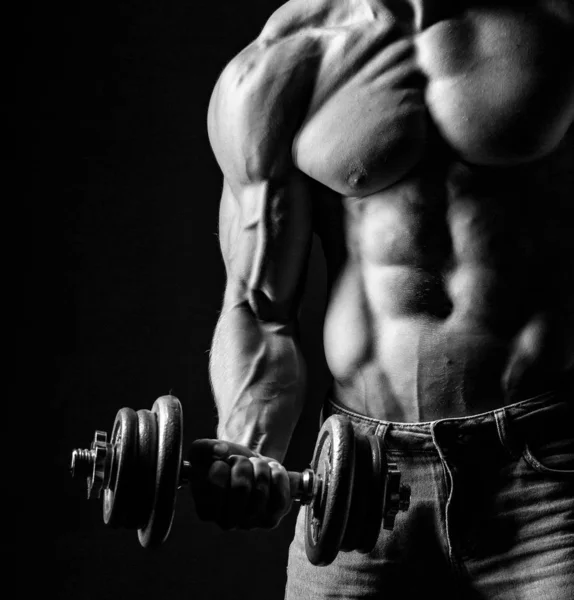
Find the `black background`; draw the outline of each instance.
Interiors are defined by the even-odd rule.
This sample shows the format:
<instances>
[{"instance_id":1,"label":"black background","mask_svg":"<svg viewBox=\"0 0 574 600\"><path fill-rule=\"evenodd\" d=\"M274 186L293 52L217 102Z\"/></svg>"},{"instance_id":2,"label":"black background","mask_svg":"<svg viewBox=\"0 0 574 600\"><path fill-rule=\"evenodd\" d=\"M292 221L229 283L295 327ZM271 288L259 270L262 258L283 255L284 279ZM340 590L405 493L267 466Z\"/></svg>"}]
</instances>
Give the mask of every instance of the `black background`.
<instances>
[{"instance_id":1,"label":"black background","mask_svg":"<svg viewBox=\"0 0 574 600\"><path fill-rule=\"evenodd\" d=\"M207 140L206 115L211 90L224 65L257 35L279 0L199 2L176 0L141 0L18 7L6 20L5 78L11 81L5 96L8 156L3 164L17 185L6 188L10 207L17 209L5 222L12 311L5 314L16 332L9 352L21 369L14 373L18 393L10 398L13 441L9 461L21 477L16 484L5 475L2 494L15 512L5 511L5 520L14 522L15 535L3 544L4 566L18 572L19 596L40 586L47 596L65 599L282 598L288 547L293 531L295 510L272 532L225 532L197 520L190 495L181 491L171 536L158 552L141 549L135 532L108 528L102 523L100 503L86 502L83 482L72 481L67 468L73 447L88 447L95 429L110 430L119 407L150 408L156 397L171 392L181 399L185 412L185 449L195 437L214 437L216 420L207 371L209 346L222 298L224 274L216 233L221 176ZM328 381L320 347L324 289L319 246L314 245L301 319L303 347L311 365L308 401L285 464L292 469L304 468L310 459L317 431L319 403Z\"/></svg>"}]
</instances>

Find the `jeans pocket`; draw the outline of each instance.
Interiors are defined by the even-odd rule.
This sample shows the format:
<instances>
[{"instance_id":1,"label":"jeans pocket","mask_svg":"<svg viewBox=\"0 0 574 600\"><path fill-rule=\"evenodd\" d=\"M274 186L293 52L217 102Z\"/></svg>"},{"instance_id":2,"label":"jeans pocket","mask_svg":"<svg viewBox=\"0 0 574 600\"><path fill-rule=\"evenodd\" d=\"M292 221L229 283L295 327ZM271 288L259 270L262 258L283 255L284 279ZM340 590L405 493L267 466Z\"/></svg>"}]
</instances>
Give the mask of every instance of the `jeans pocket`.
<instances>
[{"instance_id":1,"label":"jeans pocket","mask_svg":"<svg viewBox=\"0 0 574 600\"><path fill-rule=\"evenodd\" d=\"M528 440L524 446L523 455L524 460L537 472L560 477L574 477L574 437L567 436L563 438L551 440Z\"/></svg>"}]
</instances>

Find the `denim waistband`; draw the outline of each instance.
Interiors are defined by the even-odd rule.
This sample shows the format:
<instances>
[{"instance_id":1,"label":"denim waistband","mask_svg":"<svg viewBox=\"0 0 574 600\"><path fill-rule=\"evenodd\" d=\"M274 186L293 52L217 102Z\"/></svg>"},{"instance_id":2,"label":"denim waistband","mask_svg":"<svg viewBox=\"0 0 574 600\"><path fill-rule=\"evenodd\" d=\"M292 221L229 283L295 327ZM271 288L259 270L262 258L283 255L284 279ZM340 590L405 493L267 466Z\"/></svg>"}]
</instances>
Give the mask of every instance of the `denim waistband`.
<instances>
[{"instance_id":1,"label":"denim waistband","mask_svg":"<svg viewBox=\"0 0 574 600\"><path fill-rule=\"evenodd\" d=\"M335 403L332 399L327 399L323 408L322 419L334 414L346 415L359 431L381 437L386 448L390 450L402 450L410 452L436 452L437 447L447 448L463 444L467 447L480 446L483 450L488 447L501 446L511 454L519 452L526 440L546 434L551 431L556 435L574 435L574 389L569 388L550 391L497 409L466 417L445 418L433 421L410 423L381 420L356 413Z\"/></svg>"}]
</instances>

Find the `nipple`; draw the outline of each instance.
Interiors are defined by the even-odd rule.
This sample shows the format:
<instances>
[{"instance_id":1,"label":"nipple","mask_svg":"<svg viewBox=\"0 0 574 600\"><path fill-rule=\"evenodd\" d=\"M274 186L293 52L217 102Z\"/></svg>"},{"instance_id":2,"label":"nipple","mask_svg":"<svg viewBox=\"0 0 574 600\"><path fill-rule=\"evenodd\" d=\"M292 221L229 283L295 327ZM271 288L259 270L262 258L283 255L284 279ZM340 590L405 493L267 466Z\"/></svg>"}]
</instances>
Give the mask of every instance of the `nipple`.
<instances>
[{"instance_id":1,"label":"nipple","mask_svg":"<svg viewBox=\"0 0 574 600\"><path fill-rule=\"evenodd\" d=\"M363 168L359 167L351 171L347 178L347 182L351 189L360 189L366 183L367 177L367 171Z\"/></svg>"}]
</instances>

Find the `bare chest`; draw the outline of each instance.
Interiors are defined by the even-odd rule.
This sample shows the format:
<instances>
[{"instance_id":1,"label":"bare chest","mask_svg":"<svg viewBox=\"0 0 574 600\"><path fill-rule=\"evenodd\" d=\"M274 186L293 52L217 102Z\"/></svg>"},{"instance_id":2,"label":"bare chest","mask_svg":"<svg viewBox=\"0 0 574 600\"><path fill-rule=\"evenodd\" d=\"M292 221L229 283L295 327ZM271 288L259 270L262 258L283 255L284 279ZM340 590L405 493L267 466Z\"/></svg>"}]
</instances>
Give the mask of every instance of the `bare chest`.
<instances>
[{"instance_id":1,"label":"bare chest","mask_svg":"<svg viewBox=\"0 0 574 600\"><path fill-rule=\"evenodd\" d=\"M515 165L535 160L552 152L565 134L574 115L574 70L565 58L574 47L572 32L558 20L544 15L483 8L441 21L418 33L409 32L405 24L391 18L329 35L307 114L293 142L293 156L299 169L344 196L366 196L391 186L406 176L428 152L429 138L437 133L454 153L464 160L477 165Z\"/></svg>"}]
</instances>

